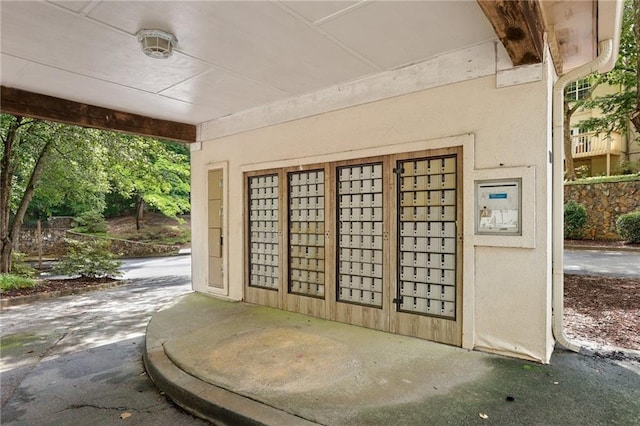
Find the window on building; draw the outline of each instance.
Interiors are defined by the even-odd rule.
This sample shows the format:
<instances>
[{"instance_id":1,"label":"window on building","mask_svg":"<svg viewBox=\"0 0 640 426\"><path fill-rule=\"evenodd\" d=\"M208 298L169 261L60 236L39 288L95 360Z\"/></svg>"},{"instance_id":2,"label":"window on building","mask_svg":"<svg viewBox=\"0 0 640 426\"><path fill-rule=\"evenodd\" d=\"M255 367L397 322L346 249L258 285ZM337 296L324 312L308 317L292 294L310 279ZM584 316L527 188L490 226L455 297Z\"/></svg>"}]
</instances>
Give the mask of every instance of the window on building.
<instances>
[{"instance_id":1,"label":"window on building","mask_svg":"<svg viewBox=\"0 0 640 426\"><path fill-rule=\"evenodd\" d=\"M575 101L580 100L586 98L589 92L590 88L590 83L587 78L570 83L567 87L565 92L566 96L566 99L570 101Z\"/></svg>"}]
</instances>

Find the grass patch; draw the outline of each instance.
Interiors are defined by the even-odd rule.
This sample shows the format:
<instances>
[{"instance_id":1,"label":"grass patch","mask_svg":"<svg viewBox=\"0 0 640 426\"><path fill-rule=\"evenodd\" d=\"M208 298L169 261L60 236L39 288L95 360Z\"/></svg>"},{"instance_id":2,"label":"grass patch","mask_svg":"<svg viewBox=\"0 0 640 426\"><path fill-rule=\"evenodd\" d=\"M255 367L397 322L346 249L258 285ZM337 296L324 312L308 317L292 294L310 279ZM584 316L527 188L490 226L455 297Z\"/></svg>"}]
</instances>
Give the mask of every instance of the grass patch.
<instances>
[{"instance_id":1,"label":"grass patch","mask_svg":"<svg viewBox=\"0 0 640 426\"><path fill-rule=\"evenodd\" d=\"M17 275L11 274L0 274L0 291L4 292L5 291L11 289L30 288L36 286L37 281L33 279Z\"/></svg>"},{"instance_id":2,"label":"grass patch","mask_svg":"<svg viewBox=\"0 0 640 426\"><path fill-rule=\"evenodd\" d=\"M605 176L600 176L584 178L572 181L565 182L565 185L578 185L593 184L602 183L617 182L636 181L640 180L640 174L633 174L629 175Z\"/></svg>"}]
</instances>

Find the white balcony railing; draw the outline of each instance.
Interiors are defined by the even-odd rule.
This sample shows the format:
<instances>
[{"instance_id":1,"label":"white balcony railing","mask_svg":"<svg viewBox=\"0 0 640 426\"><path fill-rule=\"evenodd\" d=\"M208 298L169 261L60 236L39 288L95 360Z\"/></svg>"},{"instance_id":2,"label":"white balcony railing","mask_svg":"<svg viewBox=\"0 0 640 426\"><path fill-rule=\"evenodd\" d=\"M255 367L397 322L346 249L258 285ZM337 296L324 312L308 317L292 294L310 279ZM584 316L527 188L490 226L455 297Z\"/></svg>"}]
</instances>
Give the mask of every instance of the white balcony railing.
<instances>
[{"instance_id":1,"label":"white balcony railing","mask_svg":"<svg viewBox=\"0 0 640 426\"><path fill-rule=\"evenodd\" d=\"M612 133L609 135L597 135L593 133L583 133L572 136L572 152L574 158L582 158L609 154L620 155L622 151L621 137L619 133Z\"/></svg>"}]
</instances>

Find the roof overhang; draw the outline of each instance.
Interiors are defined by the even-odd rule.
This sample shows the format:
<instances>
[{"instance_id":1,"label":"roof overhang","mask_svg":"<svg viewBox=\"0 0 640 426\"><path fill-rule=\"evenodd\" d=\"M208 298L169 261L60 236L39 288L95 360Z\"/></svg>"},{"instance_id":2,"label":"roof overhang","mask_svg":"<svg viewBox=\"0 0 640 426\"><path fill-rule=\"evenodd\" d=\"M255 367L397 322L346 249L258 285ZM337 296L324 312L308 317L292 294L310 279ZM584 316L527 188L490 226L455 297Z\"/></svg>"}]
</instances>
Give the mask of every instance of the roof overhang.
<instances>
[{"instance_id":1,"label":"roof overhang","mask_svg":"<svg viewBox=\"0 0 640 426\"><path fill-rule=\"evenodd\" d=\"M515 66L543 61L546 36L558 73L566 72L596 57L598 41L612 37L617 50L622 10L622 0L533 1L469 1L264 1L260 2L120 1L87 0L70 2L69 1L0 1L2 111L185 141L195 141L195 125L213 122L235 114L346 85L422 63L445 54L500 40ZM172 58L158 60L143 55L135 34L142 28L157 28L174 33L179 42ZM602 70L611 69L613 61Z\"/></svg>"}]
</instances>

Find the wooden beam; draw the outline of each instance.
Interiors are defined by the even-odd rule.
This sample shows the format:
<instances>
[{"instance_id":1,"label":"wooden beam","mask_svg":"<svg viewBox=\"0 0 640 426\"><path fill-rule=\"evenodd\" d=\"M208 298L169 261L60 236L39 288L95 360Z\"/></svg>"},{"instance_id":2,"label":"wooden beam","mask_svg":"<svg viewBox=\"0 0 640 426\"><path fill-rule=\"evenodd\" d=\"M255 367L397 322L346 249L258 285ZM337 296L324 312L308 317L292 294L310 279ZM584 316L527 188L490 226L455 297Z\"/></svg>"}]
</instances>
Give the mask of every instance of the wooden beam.
<instances>
[{"instance_id":1,"label":"wooden beam","mask_svg":"<svg viewBox=\"0 0 640 426\"><path fill-rule=\"evenodd\" d=\"M538 0L476 0L492 25L497 35L506 49L515 67L516 66L532 64L542 62L543 58L545 28L541 10Z\"/></svg>"},{"instance_id":2,"label":"wooden beam","mask_svg":"<svg viewBox=\"0 0 640 426\"><path fill-rule=\"evenodd\" d=\"M8 87L2 86L0 93L0 112L20 116L24 116L81 126L128 133L192 143L196 141L196 126L189 124L157 119L135 114L110 109L76 102Z\"/></svg>"}]
</instances>

